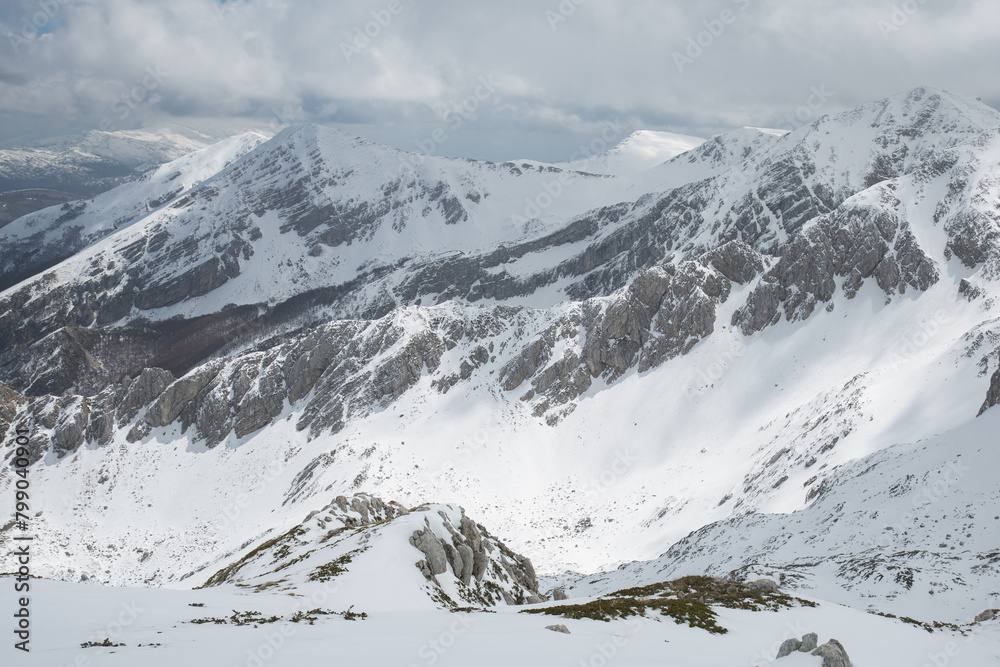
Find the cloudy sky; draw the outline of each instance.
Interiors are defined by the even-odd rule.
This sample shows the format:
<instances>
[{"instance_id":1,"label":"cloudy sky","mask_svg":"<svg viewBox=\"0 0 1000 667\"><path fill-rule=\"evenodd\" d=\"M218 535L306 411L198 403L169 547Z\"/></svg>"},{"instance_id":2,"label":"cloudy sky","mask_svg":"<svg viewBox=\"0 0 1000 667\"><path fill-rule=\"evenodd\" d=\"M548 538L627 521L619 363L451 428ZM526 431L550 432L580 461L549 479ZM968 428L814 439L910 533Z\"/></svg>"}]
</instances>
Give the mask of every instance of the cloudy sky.
<instances>
[{"instance_id":1,"label":"cloudy sky","mask_svg":"<svg viewBox=\"0 0 1000 667\"><path fill-rule=\"evenodd\" d=\"M992 0L706 0L506 0L502 2L423 0L1 0L0 21L0 144L97 129L123 129L164 119L237 118L272 127L315 121L406 149L488 159L524 157L559 161L612 126L623 132L644 128L706 136L744 125L790 128L821 116L924 84L1000 104L1000 80L994 69L1000 58L1000 4Z\"/></svg>"}]
</instances>

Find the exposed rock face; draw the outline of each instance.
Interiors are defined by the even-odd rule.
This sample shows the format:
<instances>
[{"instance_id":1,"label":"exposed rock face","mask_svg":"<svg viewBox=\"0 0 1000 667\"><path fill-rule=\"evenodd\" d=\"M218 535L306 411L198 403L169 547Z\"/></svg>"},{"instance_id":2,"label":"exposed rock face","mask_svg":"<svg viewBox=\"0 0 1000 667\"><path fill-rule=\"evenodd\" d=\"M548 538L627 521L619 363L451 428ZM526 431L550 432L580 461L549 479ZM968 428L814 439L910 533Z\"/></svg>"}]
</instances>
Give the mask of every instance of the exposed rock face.
<instances>
[{"instance_id":1,"label":"exposed rock face","mask_svg":"<svg viewBox=\"0 0 1000 667\"><path fill-rule=\"evenodd\" d=\"M751 281L764 270L765 264L762 256L744 242L736 240L724 244L704 254L700 261L707 266L711 266L720 274L734 283L742 285Z\"/></svg>"},{"instance_id":2,"label":"exposed rock face","mask_svg":"<svg viewBox=\"0 0 1000 667\"><path fill-rule=\"evenodd\" d=\"M785 657L795 652L799 651L803 643L800 639L795 638L791 638L784 641L781 645L775 658L780 658Z\"/></svg>"},{"instance_id":3,"label":"exposed rock face","mask_svg":"<svg viewBox=\"0 0 1000 667\"><path fill-rule=\"evenodd\" d=\"M265 146L248 143L235 161L209 181L179 189L166 183L151 200L133 202L107 227L125 232L85 251L72 274L37 271L0 298L0 380L28 396L87 396L91 417L83 438L107 437L123 427L133 441L174 422L211 444L253 433L304 399L310 401L298 425L312 435L339 429L372 401L383 407L414 385L422 373L434 371L458 322L431 326L396 350L393 332L380 333L378 319L407 304L501 301L532 295L558 284L567 298L579 301L573 312L552 317L544 334L533 331L514 358L505 357L499 384L508 391L519 390L536 414L556 422L598 377L612 382L634 368L641 373L689 350L714 330L715 308L728 299L733 284L757 284L731 320L748 335L784 319L804 320L841 290L850 298L872 279L886 295L926 289L938 280L938 269L910 228L909 213L896 194L900 179L948 187L933 217L947 231L948 252L969 266L1000 267L1000 225L976 149L991 146L991 113L954 114L947 96L919 88L910 95L818 121L795 139L745 129L712 139L676 159L695 168L697 179L575 212L546 234L517 236L493 247L366 260L353 272L324 283L290 260L279 268L292 283L310 284L273 302L263 293L260 303L234 306L187 320L145 321L165 307L194 302L239 278L258 260L265 233L297 246L297 256L326 257L332 249L364 246L381 233L403 233L418 220L441 220L445 230L478 222L482 206L510 181L566 176L556 165L468 163L452 178L453 167L315 127L290 128ZM146 368L163 368L181 380L133 424L103 407ZM82 225L107 213L91 202L69 205L57 215L66 239L48 239L49 246L92 247L95 237ZM835 150L819 150L827 133L864 128L866 160L860 172ZM435 388L446 392L500 356L486 344L470 352L457 371L434 379ZM518 309L495 306L495 319L514 327ZM299 329L330 321L317 341ZM559 258L536 266L532 260L548 251ZM369 369L368 362L391 349L385 363ZM606 179L574 172L586 184ZM78 439L70 427L61 447ZM212 365L222 355L233 363ZM513 269L522 260L532 268Z\"/></svg>"},{"instance_id":4,"label":"exposed rock face","mask_svg":"<svg viewBox=\"0 0 1000 667\"><path fill-rule=\"evenodd\" d=\"M773 268L766 272L744 306L734 313L732 322L749 335L779 321L782 314L790 321L807 319L818 305L831 300L837 290L837 278L843 278L843 289L848 298L854 298L866 279L874 277L879 288L888 295L905 292L907 286L924 292L938 280L939 275L934 263L918 245L906 222L894 212L899 203L883 192L883 200L877 204L846 203L831 214L821 217L795 238Z\"/></svg>"},{"instance_id":5,"label":"exposed rock face","mask_svg":"<svg viewBox=\"0 0 1000 667\"><path fill-rule=\"evenodd\" d=\"M268 307L270 294L250 309L261 337L283 333L291 313L369 319L381 317L399 305L462 299L470 302L521 298L564 279L566 297L578 300L613 294L649 268L699 259L730 281L744 285L763 270L762 252L785 262L752 297L740 325L754 332L781 315L801 319L830 294L832 277L843 277L849 294L870 276L887 292L934 283L936 272L908 233L877 224L861 235L839 218L866 207L885 208L903 221L907 216L892 203L894 179L910 177L926 180L956 171L940 213L950 236L949 251L970 265L985 262L1000 266L1000 225L991 206L979 204L974 164L962 164L952 146L975 139L986 146L983 119L950 116L948 100L934 91L920 90L905 100L887 100L840 116L822 119L795 141L745 129L711 140L677 158L697 168L698 180L643 194L633 201L601 205L569 215L562 227L538 238L519 239L473 253L445 252L433 257L394 256L385 262L371 261L332 284L317 284ZM451 165L398 152L321 128L296 126L261 147L251 141L232 154L241 156L209 181L178 188L167 178L156 192L115 211L111 225L93 223L112 215L97 202L74 203L46 216L45 230L61 230L62 238L23 238L3 248L30 248L32 259L47 258L22 277L30 280L0 299L0 379L25 394L93 394L150 366L165 368L178 376L207 361L251 316L216 312L175 324L192 346L179 350L169 331L144 331L138 314L198 299L239 278L256 259L266 230L298 245L296 256L322 257L332 248L366 244L382 232L402 233L420 219L440 219L447 228L475 223L482 207L504 182L527 179L538 186L565 175L557 166L469 162L454 179ZM869 158L862 173L847 167L839 155L818 150L823 134L856 125L870 130ZM71 330L113 325L134 338L124 360L95 354L95 345ZM564 248L569 251L554 265L519 273L506 267L535 253ZM85 248L81 270L70 276L44 272L68 248ZM878 186L885 202L851 203L855 194ZM115 235L115 243L93 243L114 230L126 231L135 222L143 233ZM281 268L295 284L305 269L290 261ZM824 218L843 233L814 238ZM24 355L45 365L23 376ZM65 358L56 365L42 349L56 346ZM591 174L571 173L580 183L604 180ZM820 274L804 283L801 274L814 270ZM0 269L0 278L14 270L8 261ZM57 341L42 341L66 328ZM257 316L272 307L275 317ZM245 352L256 340L235 347ZM360 286L379 286L362 294Z\"/></svg>"},{"instance_id":6,"label":"exposed rock face","mask_svg":"<svg viewBox=\"0 0 1000 667\"><path fill-rule=\"evenodd\" d=\"M1000 244L1000 220L995 211L988 210L965 209L953 217L947 228L950 236L947 249L967 267L972 268L985 264L985 276L996 278L1000 269L1000 256L997 249Z\"/></svg>"},{"instance_id":7,"label":"exposed rock face","mask_svg":"<svg viewBox=\"0 0 1000 667\"><path fill-rule=\"evenodd\" d=\"M601 377L612 383L632 368L644 372L688 351L700 340L714 331L716 305L727 300L731 287L730 281L704 265L711 263L710 258L703 262L686 262L677 267L666 265L643 272L626 288L609 300L584 302L581 307L553 323L541 336L523 347L519 354L500 370L500 386L507 391L514 391L531 378L531 387L521 398L531 402L536 415L544 414L551 408L567 404L589 389L593 378ZM732 244L719 256L733 262L742 261L753 267L754 254L743 246ZM561 356L556 356L555 349L563 349Z\"/></svg>"},{"instance_id":8,"label":"exposed rock face","mask_svg":"<svg viewBox=\"0 0 1000 667\"><path fill-rule=\"evenodd\" d=\"M802 636L801 645L798 650L802 652L810 652L816 649L818 645L818 635L815 633L808 633Z\"/></svg>"},{"instance_id":9,"label":"exposed rock face","mask_svg":"<svg viewBox=\"0 0 1000 667\"><path fill-rule=\"evenodd\" d=\"M19 410L29 400L18 392L14 390L6 384L0 383L0 438L5 438L9 428L16 418Z\"/></svg>"},{"instance_id":10,"label":"exposed rock face","mask_svg":"<svg viewBox=\"0 0 1000 667\"><path fill-rule=\"evenodd\" d=\"M987 622L992 620L1000 614L1000 610L994 609L988 609L990 610L985 610L976 616L973 620L977 623Z\"/></svg>"},{"instance_id":11,"label":"exposed rock face","mask_svg":"<svg viewBox=\"0 0 1000 667\"><path fill-rule=\"evenodd\" d=\"M212 447L231 437L243 438L270 424L292 405L300 412L297 427L313 436L341 430L348 420L391 404L426 375L433 376L432 384L442 393L494 362L508 332L534 323L538 314L501 306L482 308L456 306L433 311L417 309L372 321L338 321L312 329L278 345L225 360L213 360L176 379L168 370L149 368L94 395L31 399L25 411L41 424L52 400L58 400L63 421L38 431L35 457L40 457L51 442L60 457L88 442L105 445L123 428L129 442L140 442L156 429L178 424L183 432L194 429L195 437ZM715 329L715 307L729 296L732 282L711 267L718 263L740 280L761 263L759 256L743 244L733 242L700 261L650 268L612 298L585 301L557 319L518 352L511 351L496 377L502 389L512 392L528 381L532 386L522 397L537 415L547 414L550 424L568 411L598 376L612 383L634 367L641 373L687 351ZM472 348L456 373L439 373L443 357L462 340Z\"/></svg>"},{"instance_id":12,"label":"exposed rock face","mask_svg":"<svg viewBox=\"0 0 1000 667\"><path fill-rule=\"evenodd\" d=\"M437 575L446 572L448 565L448 559L442 542L436 537L428 524L425 530L414 533L410 538L410 544L417 548L425 555L425 559L418 562L417 566L428 580ZM461 572L456 572L457 577Z\"/></svg>"},{"instance_id":13,"label":"exposed rock face","mask_svg":"<svg viewBox=\"0 0 1000 667\"><path fill-rule=\"evenodd\" d=\"M529 559L513 552L478 523L468 517L461 508L451 505L425 505L411 509L361 492L351 497L339 496L321 509L310 512L303 522L283 534L252 545L244 545L238 558L229 562L216 563L217 571L206 580L205 587L228 583L255 590L292 590L318 582L327 582L348 573L382 572L382 569L354 568L357 561L366 558L367 551L383 549L399 554L398 531L383 531L386 525L395 521L418 527L410 535L409 542L414 548L412 561L399 564L400 569L417 565L429 584L423 587L435 604L453 608L458 602L442 592L446 577L457 586L460 600L477 606L516 605L541 602L534 570ZM374 589L384 590L384 581L371 582ZM395 576L413 581L401 572Z\"/></svg>"},{"instance_id":14,"label":"exposed rock face","mask_svg":"<svg viewBox=\"0 0 1000 667\"><path fill-rule=\"evenodd\" d=\"M541 602L536 576L530 560L513 552L489 534L483 526L472 521L462 512L458 527L454 526L445 512L439 513L442 524L451 539L443 538L433 529L429 518L425 519L425 527L413 533L410 538L410 544L422 552L426 558L416 562L416 566L428 580L436 580L436 575L445 574L450 564L452 573L461 583L467 586L484 580L488 568L492 566L492 572L506 582L510 581L511 589L503 591L503 598L509 605Z\"/></svg>"},{"instance_id":15,"label":"exposed rock face","mask_svg":"<svg viewBox=\"0 0 1000 667\"><path fill-rule=\"evenodd\" d=\"M281 346L226 362L213 361L176 380L169 371L148 367L135 378L110 387L93 397L68 396L61 398L44 397L30 400L25 408L29 418L50 429L55 427L42 418L52 401L58 401L62 413L73 419L82 419L83 428L64 429L59 438L61 455L87 442L106 444L117 429L128 428L128 441L140 441L154 429L178 423L184 431L194 426L198 437L212 447L232 435L243 437L267 425L283 411L286 405L309 398L297 427L316 433L329 429L339 430L348 416L371 410L395 400L427 371L436 369L445 348L440 333L430 330L409 336L399 322L384 320L374 323L340 322L322 327ZM363 398L345 410L349 397ZM43 440L54 436L39 433ZM85 413L82 418L69 412Z\"/></svg>"},{"instance_id":16,"label":"exposed rock face","mask_svg":"<svg viewBox=\"0 0 1000 667\"><path fill-rule=\"evenodd\" d=\"M832 639L820 646L812 652L812 655L820 656L823 658L822 667L853 667L845 649L836 639Z\"/></svg>"},{"instance_id":17,"label":"exposed rock face","mask_svg":"<svg viewBox=\"0 0 1000 667\"><path fill-rule=\"evenodd\" d=\"M570 630L563 624L552 625L546 626L546 629L556 632L567 634L571 634Z\"/></svg>"},{"instance_id":18,"label":"exposed rock face","mask_svg":"<svg viewBox=\"0 0 1000 667\"><path fill-rule=\"evenodd\" d=\"M515 308L497 306L477 310L470 321L465 309L437 311L417 310L372 321L336 321L302 333L284 343L229 359L208 362L176 380L169 371L149 368L92 396L63 401L81 414L67 417L58 434L41 432L36 437L38 458L52 441L58 456L74 450L87 441L105 445L117 430L126 429L129 442L141 441L157 428L178 424L185 433L191 428L210 448L230 437L242 438L266 426L293 405L300 414L296 427L312 436L341 430L349 420L390 404L429 373L437 390L445 392L495 362L507 331L523 329L540 315ZM613 383L633 368L642 373L686 352L715 330L716 307L729 298L733 283L749 283L765 266L764 258L744 242L733 240L691 261L648 268L610 298L586 300L565 310L517 351L508 351L495 379L504 391L517 391L534 413L553 424L571 410L597 377ZM844 283L854 289L872 275L884 289L897 290L908 284L925 290L938 274L914 243L905 223L882 206L842 208L806 229L762 279L732 319L748 334L778 320L782 311L790 318L806 318L820 302L833 298L837 276L853 276ZM438 373L444 356L462 340L474 345L456 373ZM33 402L27 411L35 416L48 409L47 402ZM89 343L79 357L86 361L98 347Z\"/></svg>"},{"instance_id":19,"label":"exposed rock face","mask_svg":"<svg viewBox=\"0 0 1000 667\"><path fill-rule=\"evenodd\" d=\"M991 376L990 386L987 392L986 398L977 415L978 416L982 415L988 409L1000 403L1000 368Z\"/></svg>"},{"instance_id":20,"label":"exposed rock face","mask_svg":"<svg viewBox=\"0 0 1000 667\"><path fill-rule=\"evenodd\" d=\"M776 656L776 659L788 656L795 652L802 652L806 653L811 652L817 649L818 637L817 633L806 633L801 639L793 638L787 639L782 643Z\"/></svg>"}]
</instances>

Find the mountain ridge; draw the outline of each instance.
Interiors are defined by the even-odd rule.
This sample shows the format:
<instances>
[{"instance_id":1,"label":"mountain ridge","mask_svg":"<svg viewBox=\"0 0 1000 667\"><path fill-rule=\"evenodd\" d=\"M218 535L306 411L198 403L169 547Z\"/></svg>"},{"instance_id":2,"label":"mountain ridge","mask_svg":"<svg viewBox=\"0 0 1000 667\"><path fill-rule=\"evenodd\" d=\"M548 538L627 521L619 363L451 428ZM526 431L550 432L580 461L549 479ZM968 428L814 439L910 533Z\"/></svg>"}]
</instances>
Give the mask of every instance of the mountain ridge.
<instances>
[{"instance_id":1,"label":"mountain ridge","mask_svg":"<svg viewBox=\"0 0 1000 667\"><path fill-rule=\"evenodd\" d=\"M31 460L41 488L60 488L68 502L39 521L49 543L80 542L80 522L93 527L116 512L142 523L189 492L172 519L198 534L198 549L229 555L275 526L291 527L335 496L363 492L416 504L441 495L475 513L546 574L596 571L647 558L678 574L683 558L711 570L705 555L726 549L725 567L737 571L773 554L772 571L789 566L789 555L761 545L819 514L847 522L846 534L873 536L862 515L829 510L840 489L863 488L860 460L883 465L873 498L895 482L891 447L948 433L969 433L979 446L992 419L1000 344L995 295L1000 255L1000 113L950 94L921 88L781 134L747 128L713 138L635 175L596 175L528 161L490 163L412 155L321 128L293 126L265 142L222 150L219 170L201 179L185 173L191 185L65 260L0 292L2 420L31 425ZM85 573L101 583L176 585L164 563L186 569L228 565L224 558L205 564L186 540L148 527L136 535L123 528L100 533L105 570ZM956 619L986 598L958 599L993 580L971 566L988 548L956 558L921 543L926 571L965 580L943 592ZM231 489L246 489L253 506L223 532L194 507L225 506ZM859 586L854 569L795 580L826 592ZM44 553L47 575L77 577L72 547ZM285 462L279 478L263 485L253 473L272 457ZM867 546L840 540L844 562L862 563ZM618 579L645 584L650 564L627 566ZM877 561L870 579L899 568L902 557ZM906 464L921 474L940 462L923 455ZM997 497L979 481L984 517ZM740 545L740 527L751 525L757 545ZM123 554L135 548L155 555L138 564ZM958 513L960 497L944 495L940 505ZM521 223L516 217L533 202L539 216ZM880 600L900 591L871 584ZM132 183L108 199L140 189ZM44 210L30 220L56 220Z\"/></svg>"}]
</instances>

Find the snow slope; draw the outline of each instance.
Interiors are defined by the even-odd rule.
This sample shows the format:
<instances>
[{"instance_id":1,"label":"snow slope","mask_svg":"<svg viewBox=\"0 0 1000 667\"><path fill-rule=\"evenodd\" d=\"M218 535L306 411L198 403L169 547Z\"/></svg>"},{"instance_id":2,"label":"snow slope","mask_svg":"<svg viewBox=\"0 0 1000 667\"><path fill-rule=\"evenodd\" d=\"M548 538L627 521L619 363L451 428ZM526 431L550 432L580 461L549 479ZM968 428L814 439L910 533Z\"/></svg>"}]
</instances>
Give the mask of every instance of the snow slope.
<instances>
[{"instance_id":1,"label":"snow slope","mask_svg":"<svg viewBox=\"0 0 1000 667\"><path fill-rule=\"evenodd\" d=\"M799 653L774 661L780 644L787 639L816 631L821 643L835 637L843 644L854 665L922 665L945 659L950 666L973 667L994 664L1000 657L1000 627L995 621L965 628L965 636L948 629L931 633L897 620L882 618L830 603L775 612L755 612L719 609L719 622L730 630L722 636L655 617L605 621L520 614L511 608L492 613L453 614L445 611L367 611L367 618L349 621L338 615L316 615L314 623L290 621L296 612L318 608L336 612L345 611L324 596L248 595L218 589L195 591L100 587L39 580L33 588L34 633L29 654L18 652L6 641L0 651L3 659L21 665L101 664L106 665L259 665L309 667L331 663L354 665L466 665L472 662L488 667L516 664L615 664L633 667L659 665L723 667L734 665L794 667L819 667L820 658ZM276 622L241 625L191 622L208 618L231 619L234 613L259 612L261 618L279 617ZM105 638L123 646L80 648L84 642L103 642ZM548 631L546 624L565 623L571 634ZM358 604L354 612L366 611Z\"/></svg>"},{"instance_id":2,"label":"snow slope","mask_svg":"<svg viewBox=\"0 0 1000 667\"><path fill-rule=\"evenodd\" d=\"M109 131L91 130L80 136L56 137L0 149L0 191L29 188L48 188L84 196L92 196L159 165L212 145L229 137L252 132L269 136L274 133L265 124L207 119L189 119L183 122L169 121L148 121L139 129Z\"/></svg>"},{"instance_id":3,"label":"snow slope","mask_svg":"<svg viewBox=\"0 0 1000 667\"><path fill-rule=\"evenodd\" d=\"M996 603L997 490L987 474L993 434L999 394L1000 112L948 93L918 89L782 134L748 128L721 135L640 173L587 174L527 161L496 164L411 155L324 128L296 126L259 145L232 143L156 171L156 178L112 193L79 218L97 230L107 230L107 210L129 220L41 274L33 274L0 294L0 332L4 337L0 418L30 426L33 485L39 490L38 573L69 581L190 588L344 496L363 492L415 508L432 501L462 507L550 578L587 595L691 572L780 573L802 595L929 620L965 621ZM958 489L944 488L920 527L903 528L907 504L960 456L973 462ZM173 172L192 184L164 205L143 210L144 188L165 188ZM297 543L297 586L329 554ZM415 567L402 564L409 577L399 600L426 600ZM267 584L284 555L239 583ZM10 468L2 467L0 489L12 489Z\"/></svg>"},{"instance_id":4,"label":"snow slope","mask_svg":"<svg viewBox=\"0 0 1000 667\"><path fill-rule=\"evenodd\" d=\"M701 145L706 140L694 136L648 130L641 130L632 133L612 148L593 155L568 162L558 164L566 168L593 173L623 176L629 176L658 165Z\"/></svg>"}]
</instances>

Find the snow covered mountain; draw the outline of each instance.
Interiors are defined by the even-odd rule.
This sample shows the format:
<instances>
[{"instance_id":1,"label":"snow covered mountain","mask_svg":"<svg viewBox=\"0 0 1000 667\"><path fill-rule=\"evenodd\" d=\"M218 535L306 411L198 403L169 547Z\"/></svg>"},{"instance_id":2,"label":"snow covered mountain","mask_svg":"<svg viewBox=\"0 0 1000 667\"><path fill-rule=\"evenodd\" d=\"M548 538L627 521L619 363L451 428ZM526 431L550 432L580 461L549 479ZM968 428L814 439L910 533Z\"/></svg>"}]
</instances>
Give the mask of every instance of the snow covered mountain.
<instances>
[{"instance_id":1,"label":"snow covered mountain","mask_svg":"<svg viewBox=\"0 0 1000 667\"><path fill-rule=\"evenodd\" d=\"M358 562L361 572L402 551L408 601L459 595L466 560L450 558L436 589L421 573L435 569L413 535L423 525L456 554L475 541L464 511L501 538L490 557L494 598L527 599L559 584L574 596L594 596L690 574L771 576L798 594L920 619L963 622L1000 602L996 574L1000 494L988 475L1000 398L1000 113L976 101L923 87L781 134L746 127L702 142L642 133L587 163L483 162L413 155L315 126L292 126L272 138L245 134L190 154L91 200L39 211L1 229L0 426L29 428L31 475L43 506L35 519L39 574L69 581L190 588L211 583L305 591L311 572L371 543ZM357 510L347 497L410 511L365 521L344 541L322 542L325 528ZM5 465L0 489L15 482Z\"/></svg>"},{"instance_id":2,"label":"snow covered mountain","mask_svg":"<svg viewBox=\"0 0 1000 667\"><path fill-rule=\"evenodd\" d=\"M92 130L78 136L57 137L0 148L0 195L4 202L0 215L0 227L16 217L42 208L46 201L63 201L93 196L143 175L146 171L236 135L252 132L269 136L274 133L264 123L191 119L185 122L149 121L139 129L110 131Z\"/></svg>"},{"instance_id":3,"label":"snow covered mountain","mask_svg":"<svg viewBox=\"0 0 1000 667\"><path fill-rule=\"evenodd\" d=\"M19 282L21 278L38 274L111 234L145 217L174 200L180 194L193 188L265 141L265 137L253 132L229 138L148 171L136 179L88 200L70 202L58 207L51 207L19 218L0 231L0 239L5 251L0 285L6 287Z\"/></svg>"},{"instance_id":4,"label":"snow covered mountain","mask_svg":"<svg viewBox=\"0 0 1000 667\"><path fill-rule=\"evenodd\" d=\"M647 130L641 130L632 133L614 147L593 155L582 157L559 165L566 168L593 173L623 176L628 176L661 164L704 143L703 138L666 132ZM597 147L601 145L600 140L595 140Z\"/></svg>"}]
</instances>

